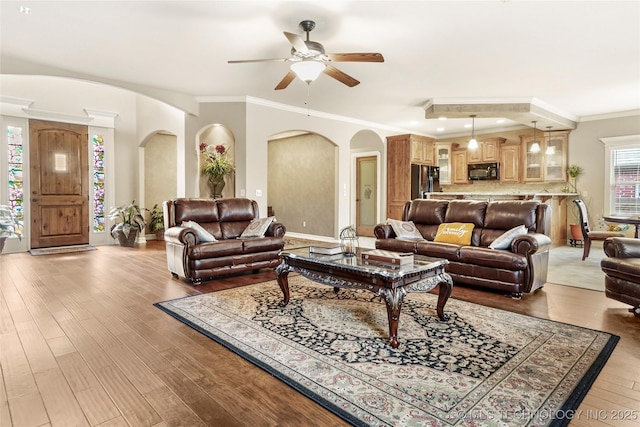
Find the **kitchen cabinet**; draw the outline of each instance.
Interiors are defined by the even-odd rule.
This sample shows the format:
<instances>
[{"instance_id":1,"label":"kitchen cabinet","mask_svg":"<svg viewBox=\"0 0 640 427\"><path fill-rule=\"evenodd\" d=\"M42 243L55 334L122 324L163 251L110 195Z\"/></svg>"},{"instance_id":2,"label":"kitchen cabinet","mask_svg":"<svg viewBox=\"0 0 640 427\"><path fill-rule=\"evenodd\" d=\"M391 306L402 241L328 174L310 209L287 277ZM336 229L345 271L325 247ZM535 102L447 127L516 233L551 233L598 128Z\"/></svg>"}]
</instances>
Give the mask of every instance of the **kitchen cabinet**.
<instances>
[{"instance_id":1,"label":"kitchen cabinet","mask_svg":"<svg viewBox=\"0 0 640 427\"><path fill-rule=\"evenodd\" d=\"M500 161L500 144L504 143L507 140L504 138L496 137L494 138L489 138L478 141L478 148L474 150L468 150L467 162L470 164L473 163L496 162Z\"/></svg>"},{"instance_id":2,"label":"kitchen cabinet","mask_svg":"<svg viewBox=\"0 0 640 427\"><path fill-rule=\"evenodd\" d=\"M520 176L520 158L521 146L518 144L506 144L501 147L500 152L500 183L518 183L521 181Z\"/></svg>"},{"instance_id":3,"label":"kitchen cabinet","mask_svg":"<svg viewBox=\"0 0 640 427\"><path fill-rule=\"evenodd\" d=\"M451 184L452 180L451 148L451 143L435 143L435 166L439 167L440 180L440 184L446 185Z\"/></svg>"},{"instance_id":4,"label":"kitchen cabinet","mask_svg":"<svg viewBox=\"0 0 640 427\"><path fill-rule=\"evenodd\" d=\"M451 151L452 165L452 184L468 184L467 155L467 149L455 149Z\"/></svg>"},{"instance_id":5,"label":"kitchen cabinet","mask_svg":"<svg viewBox=\"0 0 640 427\"><path fill-rule=\"evenodd\" d=\"M520 136L524 153L522 154L524 173L524 182L531 182L554 181L566 181L567 144L569 131L559 131L555 132L545 132L536 138L539 148L537 151L532 150L534 144L533 135Z\"/></svg>"},{"instance_id":6,"label":"kitchen cabinet","mask_svg":"<svg viewBox=\"0 0 640 427\"><path fill-rule=\"evenodd\" d=\"M394 219L402 219L402 215L405 203L411 200L411 163L420 164L433 165L434 151L433 138L407 134L387 137L387 217ZM419 156L420 161L417 161Z\"/></svg>"},{"instance_id":7,"label":"kitchen cabinet","mask_svg":"<svg viewBox=\"0 0 640 427\"><path fill-rule=\"evenodd\" d=\"M411 145L411 162L417 164L434 165L434 146L432 138L415 135L401 135L393 138L408 138Z\"/></svg>"}]
</instances>

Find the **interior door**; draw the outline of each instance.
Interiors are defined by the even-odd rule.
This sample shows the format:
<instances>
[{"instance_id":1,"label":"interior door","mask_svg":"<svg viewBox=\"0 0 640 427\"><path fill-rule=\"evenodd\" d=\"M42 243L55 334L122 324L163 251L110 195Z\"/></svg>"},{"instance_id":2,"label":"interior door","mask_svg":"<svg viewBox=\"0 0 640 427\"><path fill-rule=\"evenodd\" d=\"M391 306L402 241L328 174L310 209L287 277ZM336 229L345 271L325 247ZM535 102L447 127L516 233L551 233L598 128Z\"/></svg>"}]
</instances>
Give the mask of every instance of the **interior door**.
<instances>
[{"instance_id":1,"label":"interior door","mask_svg":"<svg viewBox=\"0 0 640 427\"><path fill-rule=\"evenodd\" d=\"M38 248L89 243L88 182L88 126L37 120L29 120L30 148L30 180L31 248Z\"/></svg>"},{"instance_id":2,"label":"interior door","mask_svg":"<svg viewBox=\"0 0 640 427\"><path fill-rule=\"evenodd\" d=\"M356 233L361 236L374 237L373 229L377 223L377 218L376 214L378 205L377 200L377 157L373 156L369 157L358 157L356 160L356 186L357 190L356 205Z\"/></svg>"}]
</instances>

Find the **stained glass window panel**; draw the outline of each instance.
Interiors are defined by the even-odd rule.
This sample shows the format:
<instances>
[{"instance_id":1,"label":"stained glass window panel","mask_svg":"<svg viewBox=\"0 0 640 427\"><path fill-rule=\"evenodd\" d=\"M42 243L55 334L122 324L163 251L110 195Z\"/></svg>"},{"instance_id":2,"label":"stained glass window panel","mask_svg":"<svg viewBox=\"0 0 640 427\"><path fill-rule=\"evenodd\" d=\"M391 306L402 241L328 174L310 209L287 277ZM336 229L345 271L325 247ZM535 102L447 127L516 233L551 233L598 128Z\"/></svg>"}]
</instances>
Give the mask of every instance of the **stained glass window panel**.
<instances>
[{"instance_id":1,"label":"stained glass window panel","mask_svg":"<svg viewBox=\"0 0 640 427\"><path fill-rule=\"evenodd\" d=\"M105 176L104 153L104 138L100 135L94 135L92 139L93 145L93 204L94 208L93 217L93 228L94 232L101 232L105 231Z\"/></svg>"},{"instance_id":2,"label":"stained glass window panel","mask_svg":"<svg viewBox=\"0 0 640 427\"><path fill-rule=\"evenodd\" d=\"M7 145L8 155L8 201L9 205L13 211L14 215L18 220L19 224L18 228L20 232L24 232L24 197L23 193L24 189L23 176L23 136L21 127L7 126L8 146Z\"/></svg>"}]
</instances>

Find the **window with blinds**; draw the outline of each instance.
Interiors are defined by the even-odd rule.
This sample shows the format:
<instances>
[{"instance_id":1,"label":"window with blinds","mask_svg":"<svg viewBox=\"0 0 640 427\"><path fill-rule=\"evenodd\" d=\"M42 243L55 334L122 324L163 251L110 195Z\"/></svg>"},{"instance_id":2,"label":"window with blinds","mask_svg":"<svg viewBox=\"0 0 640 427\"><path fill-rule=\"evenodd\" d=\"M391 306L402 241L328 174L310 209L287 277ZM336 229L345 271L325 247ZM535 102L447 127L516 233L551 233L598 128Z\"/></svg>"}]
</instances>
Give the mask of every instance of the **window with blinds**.
<instances>
[{"instance_id":1,"label":"window with blinds","mask_svg":"<svg viewBox=\"0 0 640 427\"><path fill-rule=\"evenodd\" d=\"M640 214L640 147L636 148L628 148L612 150L611 157L613 173L612 192L613 210L615 213L636 214Z\"/></svg>"}]
</instances>

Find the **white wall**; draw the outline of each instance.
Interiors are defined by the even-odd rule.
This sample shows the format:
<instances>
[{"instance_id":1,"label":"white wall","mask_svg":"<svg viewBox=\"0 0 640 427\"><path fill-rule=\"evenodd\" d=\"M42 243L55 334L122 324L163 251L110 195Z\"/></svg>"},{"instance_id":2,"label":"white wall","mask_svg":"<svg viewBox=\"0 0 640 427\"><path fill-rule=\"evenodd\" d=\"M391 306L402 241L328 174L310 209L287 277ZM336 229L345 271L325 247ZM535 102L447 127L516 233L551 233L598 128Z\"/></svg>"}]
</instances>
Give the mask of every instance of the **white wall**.
<instances>
[{"instance_id":1,"label":"white wall","mask_svg":"<svg viewBox=\"0 0 640 427\"><path fill-rule=\"evenodd\" d=\"M590 224L595 228L598 224L597 219L611 212L604 212L604 205L605 178L604 174L605 164L605 147L599 138L640 134L640 113L633 116L585 121L579 123L577 129L571 132L569 136L569 164L577 164L583 167L584 173L578 178L577 185L584 198L589 200L588 209L589 207ZM570 219L574 217L569 215Z\"/></svg>"},{"instance_id":2,"label":"white wall","mask_svg":"<svg viewBox=\"0 0 640 427\"><path fill-rule=\"evenodd\" d=\"M372 150L382 152L381 189L386 188L386 166L385 137L402 132L311 111L309 116L306 109L282 109L256 99L238 98L234 100L219 101L201 100L199 116L189 115L175 108L141 95L106 85L56 77L1 75L0 80L0 96L33 99L30 109L87 117L84 108L115 113L115 157L117 168L115 183L115 205L142 198L144 190L139 174L140 166L144 164L139 148L150 134L162 130L176 135L178 148L176 162L183 170L178 170L177 196L193 197L197 195L199 177L196 135L207 126L218 122L231 130L235 138L236 160L236 197L243 194L259 202L261 212L267 212L267 142L272 135L291 130L306 130L323 136L338 146L338 185L336 221L337 230L354 222L351 204L352 153L364 150L371 140ZM586 169L579 182L580 190L586 190L592 198L592 212L596 217L603 214L604 148L598 138L640 133L640 115L582 122L569 136L569 164L578 163ZM370 137L365 144L358 134L362 131L371 132L380 138ZM381 211L384 212L384 198L381 198Z\"/></svg>"}]
</instances>

